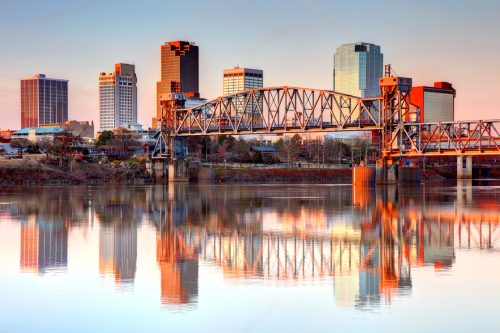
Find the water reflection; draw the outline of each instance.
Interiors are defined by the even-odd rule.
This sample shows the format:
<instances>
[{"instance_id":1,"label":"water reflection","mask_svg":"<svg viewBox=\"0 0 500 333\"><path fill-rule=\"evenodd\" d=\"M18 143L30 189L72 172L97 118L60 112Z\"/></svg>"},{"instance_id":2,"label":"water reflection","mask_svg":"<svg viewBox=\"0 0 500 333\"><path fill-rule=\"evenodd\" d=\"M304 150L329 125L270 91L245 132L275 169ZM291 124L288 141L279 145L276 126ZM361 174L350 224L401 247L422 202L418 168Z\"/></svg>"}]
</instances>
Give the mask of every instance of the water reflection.
<instances>
[{"instance_id":1,"label":"water reflection","mask_svg":"<svg viewBox=\"0 0 500 333\"><path fill-rule=\"evenodd\" d=\"M160 286L159 301L170 308L195 308L198 301L202 264L218 269L227 281L243 286L247 283L313 284L321 281L333 284L332 293L337 305L348 308L369 309L397 298L408 296L412 293L412 270L427 266L439 271L448 270L454 265L457 249L496 251L500 250L500 232L499 201L494 187L472 187L472 183L459 183L448 186L416 188L387 187L375 189L345 186L197 186L177 184L166 187L102 188L40 188L26 194L19 188L4 189L0 194L0 221L20 223L20 271L42 273L48 271L63 272L68 263L68 233L73 227L77 233L85 234L98 229L98 256L99 274L112 277L117 285L133 285L138 267L138 247L155 247ZM138 231L147 226L146 232L155 232L156 244L141 244L138 240Z\"/></svg>"},{"instance_id":2,"label":"water reflection","mask_svg":"<svg viewBox=\"0 0 500 333\"><path fill-rule=\"evenodd\" d=\"M22 272L32 272L45 273L46 271L55 270L66 267L68 255L68 230L66 225L62 221L47 222L43 220L39 220L36 216L32 216L27 222L21 225L21 232L20 267Z\"/></svg>"}]
</instances>

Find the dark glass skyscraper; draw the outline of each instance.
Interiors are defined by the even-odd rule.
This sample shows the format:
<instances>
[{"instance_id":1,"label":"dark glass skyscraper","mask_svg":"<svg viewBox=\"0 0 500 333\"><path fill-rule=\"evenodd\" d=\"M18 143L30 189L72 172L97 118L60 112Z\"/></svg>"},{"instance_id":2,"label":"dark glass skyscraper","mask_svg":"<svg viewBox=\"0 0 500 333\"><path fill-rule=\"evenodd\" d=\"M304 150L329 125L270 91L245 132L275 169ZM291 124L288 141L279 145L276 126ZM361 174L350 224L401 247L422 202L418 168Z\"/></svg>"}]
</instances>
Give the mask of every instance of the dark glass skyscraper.
<instances>
[{"instance_id":1,"label":"dark glass skyscraper","mask_svg":"<svg viewBox=\"0 0 500 333\"><path fill-rule=\"evenodd\" d=\"M193 43L182 41L172 41L164 43L161 47L161 79L157 84L157 119L161 117L162 113L160 101L170 99L170 93L183 93L188 97L199 97L199 56L198 47Z\"/></svg>"},{"instance_id":2,"label":"dark glass skyscraper","mask_svg":"<svg viewBox=\"0 0 500 333\"><path fill-rule=\"evenodd\" d=\"M51 124L62 123L68 120L68 80L63 80L46 78L45 74L36 74L33 78L21 79L21 128L34 127L44 124Z\"/></svg>"}]
</instances>

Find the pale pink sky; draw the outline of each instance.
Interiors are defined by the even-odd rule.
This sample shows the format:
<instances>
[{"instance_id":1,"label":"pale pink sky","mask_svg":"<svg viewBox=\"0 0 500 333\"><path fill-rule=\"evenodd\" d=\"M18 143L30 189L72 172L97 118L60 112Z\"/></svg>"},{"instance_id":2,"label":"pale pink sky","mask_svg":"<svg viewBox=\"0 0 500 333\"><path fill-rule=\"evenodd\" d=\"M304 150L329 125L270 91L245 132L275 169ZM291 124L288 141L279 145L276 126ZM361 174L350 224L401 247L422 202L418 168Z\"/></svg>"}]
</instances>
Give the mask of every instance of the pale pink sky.
<instances>
[{"instance_id":1,"label":"pale pink sky","mask_svg":"<svg viewBox=\"0 0 500 333\"><path fill-rule=\"evenodd\" d=\"M375 1L335 1L319 0L263 1L221 0L207 2L192 0L180 2L150 0L138 2L84 0L76 1L53 0L48 3L30 0L3 4L0 14L0 128L18 129L20 125L20 96L19 79L38 73L69 80L69 115L71 119L98 121L98 73L112 71L115 62L130 62L135 64L138 77L139 100L138 121L148 126L155 111L155 85L160 76L159 65L160 45L168 40L183 39L195 42L200 46L200 85L202 97L214 98L222 94L222 70L237 65L264 69L264 85L291 85L332 90L333 54L337 46L343 43L363 41L381 45L385 63L391 63L400 75L413 77L415 85L432 85L434 81L450 81L457 90L456 119L483 119L500 118L500 109L496 100L500 70L500 22L496 16L500 9L500 3L492 0L464 4L449 0L401 2L393 0Z\"/></svg>"}]
</instances>

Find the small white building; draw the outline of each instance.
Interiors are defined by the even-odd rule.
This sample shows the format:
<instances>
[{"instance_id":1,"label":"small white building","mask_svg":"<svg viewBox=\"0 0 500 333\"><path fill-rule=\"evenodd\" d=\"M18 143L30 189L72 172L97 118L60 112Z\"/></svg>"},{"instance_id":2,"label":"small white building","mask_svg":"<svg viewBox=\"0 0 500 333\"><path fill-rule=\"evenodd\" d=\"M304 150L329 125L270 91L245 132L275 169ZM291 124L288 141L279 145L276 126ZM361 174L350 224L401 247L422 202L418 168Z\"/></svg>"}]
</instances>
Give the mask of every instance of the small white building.
<instances>
[{"instance_id":1,"label":"small white building","mask_svg":"<svg viewBox=\"0 0 500 333\"><path fill-rule=\"evenodd\" d=\"M37 127L33 128L26 128L16 131L12 135L12 139L27 139L32 142L37 142L43 138L47 138L53 140L57 136L61 135L66 132L63 128L59 127Z\"/></svg>"}]
</instances>

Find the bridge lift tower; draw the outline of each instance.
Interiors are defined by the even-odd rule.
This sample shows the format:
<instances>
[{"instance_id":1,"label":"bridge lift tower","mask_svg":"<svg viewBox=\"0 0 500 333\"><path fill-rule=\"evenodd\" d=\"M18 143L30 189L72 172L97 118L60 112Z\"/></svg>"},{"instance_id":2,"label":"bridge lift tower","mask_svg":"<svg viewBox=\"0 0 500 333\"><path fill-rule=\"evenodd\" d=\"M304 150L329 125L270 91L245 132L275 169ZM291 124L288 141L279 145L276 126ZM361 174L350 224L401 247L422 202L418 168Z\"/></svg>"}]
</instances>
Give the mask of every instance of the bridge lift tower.
<instances>
[{"instance_id":1,"label":"bridge lift tower","mask_svg":"<svg viewBox=\"0 0 500 333\"><path fill-rule=\"evenodd\" d=\"M414 122L418 122L420 110L416 107L410 104L410 94L412 86L412 78L402 77L394 75L390 65L385 65L385 76L379 79L379 83L381 90L381 147L381 155L377 162L376 175L377 183L382 184L394 183L397 182L397 162L393 156L404 149L404 139L403 132L407 131L403 125Z\"/></svg>"},{"instance_id":2,"label":"bridge lift tower","mask_svg":"<svg viewBox=\"0 0 500 333\"><path fill-rule=\"evenodd\" d=\"M161 100L162 112L162 116L160 120L160 124L159 131L157 135L156 143L151 157L153 162L155 172L159 172L162 177L168 174L169 181L188 181L187 166L187 138L176 136L173 131L177 109L184 109L186 98L183 94L172 93L170 100Z\"/></svg>"}]
</instances>

